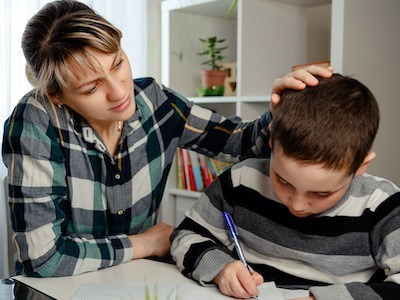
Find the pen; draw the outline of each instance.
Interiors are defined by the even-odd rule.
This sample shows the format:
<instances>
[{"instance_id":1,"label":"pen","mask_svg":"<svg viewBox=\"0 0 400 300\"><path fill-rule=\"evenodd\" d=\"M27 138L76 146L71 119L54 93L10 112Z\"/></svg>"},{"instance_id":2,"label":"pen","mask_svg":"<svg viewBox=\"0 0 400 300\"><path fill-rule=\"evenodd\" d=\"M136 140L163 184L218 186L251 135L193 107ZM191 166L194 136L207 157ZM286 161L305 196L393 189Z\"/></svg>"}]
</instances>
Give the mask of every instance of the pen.
<instances>
[{"instance_id":1,"label":"pen","mask_svg":"<svg viewBox=\"0 0 400 300\"><path fill-rule=\"evenodd\" d=\"M228 213L224 211L222 213L227 228L229 232L240 259L246 267L251 275L250 267L249 266L245 258L241 247L239 243L238 236L239 235L232 217L229 213Z\"/></svg>"}]
</instances>

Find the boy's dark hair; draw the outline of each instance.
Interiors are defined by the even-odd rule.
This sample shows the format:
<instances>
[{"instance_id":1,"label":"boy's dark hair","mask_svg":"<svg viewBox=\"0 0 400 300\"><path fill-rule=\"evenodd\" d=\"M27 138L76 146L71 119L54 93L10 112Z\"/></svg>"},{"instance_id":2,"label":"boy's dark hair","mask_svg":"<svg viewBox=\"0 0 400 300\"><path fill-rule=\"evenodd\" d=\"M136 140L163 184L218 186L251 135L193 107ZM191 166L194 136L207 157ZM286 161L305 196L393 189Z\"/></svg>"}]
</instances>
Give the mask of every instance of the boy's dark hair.
<instances>
[{"instance_id":1,"label":"boy's dark hair","mask_svg":"<svg viewBox=\"0 0 400 300\"><path fill-rule=\"evenodd\" d=\"M298 161L313 164L320 164L327 168L337 170L337 171L347 169L349 174L354 174L362 163L371 148L379 126L379 110L377 101L369 89L361 83L355 79L334 73L331 79L318 78L320 83L314 87L309 87L300 91L288 90L283 93L280 103L274 113L271 131L272 150L277 143L281 147L285 155Z\"/></svg>"}]
</instances>

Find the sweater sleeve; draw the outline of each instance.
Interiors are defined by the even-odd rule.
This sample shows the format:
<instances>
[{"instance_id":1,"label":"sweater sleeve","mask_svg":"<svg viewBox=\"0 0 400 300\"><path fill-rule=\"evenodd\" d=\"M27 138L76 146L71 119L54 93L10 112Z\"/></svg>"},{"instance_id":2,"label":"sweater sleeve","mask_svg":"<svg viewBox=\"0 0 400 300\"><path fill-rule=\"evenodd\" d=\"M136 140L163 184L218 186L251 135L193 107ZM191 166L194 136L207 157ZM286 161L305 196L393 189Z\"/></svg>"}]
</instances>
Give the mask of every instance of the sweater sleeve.
<instances>
[{"instance_id":1,"label":"sweater sleeve","mask_svg":"<svg viewBox=\"0 0 400 300\"><path fill-rule=\"evenodd\" d=\"M203 285L209 284L218 274L225 265L235 260L231 254L232 247L222 216L222 210L231 211L231 207L225 202L221 188L220 179L229 177L229 171L226 171L209 186L196 202L192 209L186 213L186 218L174 232L171 237L172 244L171 249L171 254L175 260L178 268L184 275L197 281ZM209 199L212 198L212 203Z\"/></svg>"},{"instance_id":2,"label":"sweater sleeve","mask_svg":"<svg viewBox=\"0 0 400 300\"><path fill-rule=\"evenodd\" d=\"M23 103L18 105L10 118L6 121L3 142L3 159L8 169L9 193L9 204L11 209L12 225L14 232L14 243L18 252L18 259L22 266L24 273L31 276L42 277L74 275L103 268L131 260L132 254L132 247L128 238L125 234L109 236L98 234L70 234L71 206L67 198L67 190L65 158L60 145L58 135L51 123L48 115L44 109L31 104ZM31 110L28 117L24 110ZM36 109L36 113L31 112Z\"/></svg>"}]
</instances>

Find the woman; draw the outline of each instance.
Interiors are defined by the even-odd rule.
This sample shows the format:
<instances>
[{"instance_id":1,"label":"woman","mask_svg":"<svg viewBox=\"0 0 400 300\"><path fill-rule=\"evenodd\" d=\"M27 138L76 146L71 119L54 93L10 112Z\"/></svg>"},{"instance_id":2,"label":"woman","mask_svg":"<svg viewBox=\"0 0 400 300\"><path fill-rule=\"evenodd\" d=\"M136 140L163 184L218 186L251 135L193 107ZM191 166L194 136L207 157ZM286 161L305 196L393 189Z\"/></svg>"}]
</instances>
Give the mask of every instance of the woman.
<instances>
[{"instance_id":1,"label":"woman","mask_svg":"<svg viewBox=\"0 0 400 300\"><path fill-rule=\"evenodd\" d=\"M100 269L139 258L154 256L162 257L168 254L173 227L157 222L157 213L174 153L177 147L185 147L215 157L221 154L234 161L260 154L267 146L269 113L250 123L244 123L237 116L227 119L191 103L181 95L158 84L151 77L133 80L129 61L120 44L121 32L84 4L73 1L55 1L44 6L28 23L22 39L22 46L27 62L27 77L35 88L22 98L5 124L3 143L3 159L8 169L10 205L12 213L12 223L15 234L14 241L23 273L39 277L72 275ZM316 84L316 79L305 70L275 81L275 92L287 88L302 88L304 84ZM314 73L329 77L332 71L315 68Z\"/></svg>"}]
</instances>

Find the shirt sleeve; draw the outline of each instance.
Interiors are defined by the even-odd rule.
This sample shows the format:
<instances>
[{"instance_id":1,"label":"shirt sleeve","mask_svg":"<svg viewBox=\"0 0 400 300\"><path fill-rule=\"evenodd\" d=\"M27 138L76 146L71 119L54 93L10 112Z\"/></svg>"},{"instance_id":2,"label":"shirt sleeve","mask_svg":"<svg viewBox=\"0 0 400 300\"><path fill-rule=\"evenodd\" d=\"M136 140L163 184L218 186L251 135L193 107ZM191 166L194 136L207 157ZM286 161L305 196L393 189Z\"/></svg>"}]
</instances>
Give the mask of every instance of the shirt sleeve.
<instances>
[{"instance_id":1,"label":"shirt sleeve","mask_svg":"<svg viewBox=\"0 0 400 300\"><path fill-rule=\"evenodd\" d=\"M210 110L189 102L186 98L167 88L164 88L167 94L172 102L177 114L181 115L185 122L178 146L190 148L211 157L225 161L238 161L250 157L270 157L269 139L270 135L268 126L272 119L270 111L266 108L265 112L258 118L247 122L237 116L224 117Z\"/></svg>"},{"instance_id":2,"label":"shirt sleeve","mask_svg":"<svg viewBox=\"0 0 400 300\"><path fill-rule=\"evenodd\" d=\"M58 133L52 125L48 115L43 107L20 103L14 111L11 117L6 121L3 140L3 159L8 169L9 193L9 203L11 211L12 226L15 233L13 240L18 253L18 260L22 265L24 274L39 277L62 276L73 275L100 269L131 260L132 254L132 247L128 237L124 234L109 236L91 233L79 235L70 233L69 227L71 218L71 206L67 198L67 188L65 158L61 148ZM37 113L24 114L24 110L36 110Z\"/></svg>"}]
</instances>

